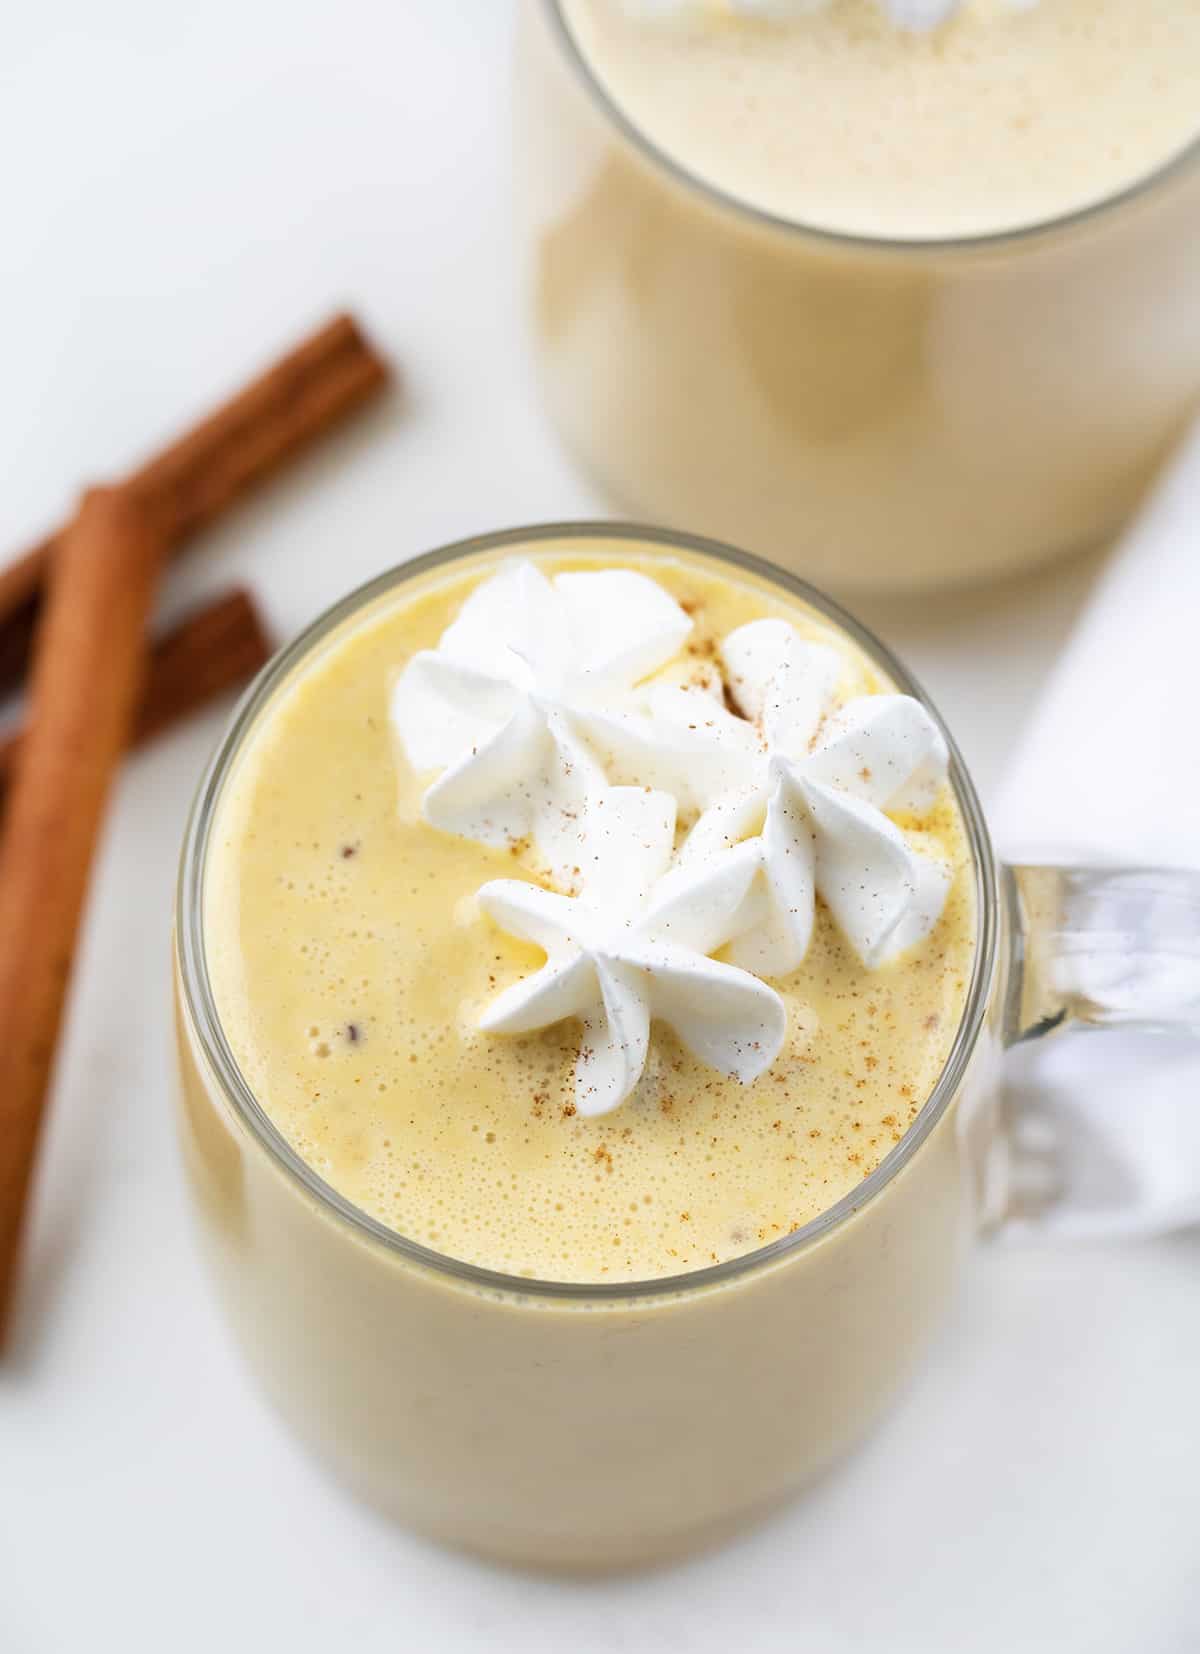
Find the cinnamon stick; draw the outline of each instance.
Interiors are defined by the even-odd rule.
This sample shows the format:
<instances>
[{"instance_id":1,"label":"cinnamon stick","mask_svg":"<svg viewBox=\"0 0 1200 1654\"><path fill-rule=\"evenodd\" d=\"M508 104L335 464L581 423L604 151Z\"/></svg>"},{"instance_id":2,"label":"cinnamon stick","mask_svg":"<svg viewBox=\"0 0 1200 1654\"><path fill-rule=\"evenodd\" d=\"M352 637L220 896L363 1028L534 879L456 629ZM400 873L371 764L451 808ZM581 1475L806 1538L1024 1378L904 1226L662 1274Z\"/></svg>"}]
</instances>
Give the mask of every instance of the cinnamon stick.
<instances>
[{"instance_id":1,"label":"cinnamon stick","mask_svg":"<svg viewBox=\"0 0 1200 1654\"><path fill-rule=\"evenodd\" d=\"M192 614L153 644L132 738L135 745L147 742L218 696L246 682L270 658L271 645L251 595L239 587ZM0 806L12 782L16 764L25 743L25 731L17 730L0 739Z\"/></svg>"},{"instance_id":2,"label":"cinnamon stick","mask_svg":"<svg viewBox=\"0 0 1200 1654\"><path fill-rule=\"evenodd\" d=\"M85 495L77 517L56 548L34 660L28 739L10 796L0 848L0 1342L11 1300L23 1216L88 879L110 781L131 733L144 667L146 622L167 542L165 527L133 492L100 488Z\"/></svg>"},{"instance_id":3,"label":"cinnamon stick","mask_svg":"<svg viewBox=\"0 0 1200 1654\"><path fill-rule=\"evenodd\" d=\"M350 413L375 397L389 381L389 371L352 316L342 313L300 344L213 414L132 474L125 486L147 503L162 523L170 550L182 550L205 525ZM44 582L58 536L54 533L0 571L0 694L17 686L26 670Z\"/></svg>"}]
</instances>

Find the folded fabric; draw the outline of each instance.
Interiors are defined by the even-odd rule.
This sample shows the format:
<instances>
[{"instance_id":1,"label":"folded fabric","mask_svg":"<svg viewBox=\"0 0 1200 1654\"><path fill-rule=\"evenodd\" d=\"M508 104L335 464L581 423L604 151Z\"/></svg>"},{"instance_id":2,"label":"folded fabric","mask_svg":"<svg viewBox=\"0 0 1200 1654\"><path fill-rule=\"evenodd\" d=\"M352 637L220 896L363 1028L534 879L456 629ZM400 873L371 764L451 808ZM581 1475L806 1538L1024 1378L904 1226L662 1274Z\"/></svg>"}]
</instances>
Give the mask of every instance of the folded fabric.
<instances>
[{"instance_id":1,"label":"folded fabric","mask_svg":"<svg viewBox=\"0 0 1200 1654\"><path fill-rule=\"evenodd\" d=\"M992 817L999 852L1007 860L1200 867L1200 434L1198 427L1185 442L1160 486L1119 547L1067 649L1008 775ZM1200 1221L1200 1044L1181 1037L1111 1033L1055 1036L1015 1054L1010 1073L1018 1220L1044 1231L1083 1236L1159 1232Z\"/></svg>"}]
</instances>

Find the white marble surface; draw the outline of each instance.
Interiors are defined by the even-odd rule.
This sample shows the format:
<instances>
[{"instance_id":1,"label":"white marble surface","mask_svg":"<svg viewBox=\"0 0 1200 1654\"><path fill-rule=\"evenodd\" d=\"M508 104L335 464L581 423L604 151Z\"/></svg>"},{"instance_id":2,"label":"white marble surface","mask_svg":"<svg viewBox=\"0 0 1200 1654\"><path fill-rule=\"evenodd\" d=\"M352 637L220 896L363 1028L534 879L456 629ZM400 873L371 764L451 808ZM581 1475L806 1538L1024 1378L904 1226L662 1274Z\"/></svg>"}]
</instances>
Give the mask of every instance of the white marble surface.
<instances>
[{"instance_id":1,"label":"white marble surface","mask_svg":"<svg viewBox=\"0 0 1200 1654\"><path fill-rule=\"evenodd\" d=\"M1129 1246L985 1250L926 1373L881 1433L808 1501L721 1554L660 1575L586 1585L501 1573L391 1531L327 1486L277 1427L243 1378L201 1277L186 1219L170 1124L166 952L175 849L191 785L221 721L215 713L127 767L99 872L39 1183L15 1344L0 1370L0 1647L6 1654L318 1647L552 1651L776 1649L1176 1654L1200 1646L1199 1235ZM519 331L507 199L508 8L490 0L211 2L188 11L137 0L62 0L6 15L0 66L1 449L6 457L0 544L16 546L63 508L74 483L113 471L337 303L353 303L404 367L409 392L226 525L171 583L170 606L243 576L254 580L283 636L350 584L411 553L475 529L604 510L555 449L534 400ZM986 795L992 792L1095 571L1094 558L1001 589L939 601L858 605L915 666L953 721Z\"/></svg>"}]
</instances>

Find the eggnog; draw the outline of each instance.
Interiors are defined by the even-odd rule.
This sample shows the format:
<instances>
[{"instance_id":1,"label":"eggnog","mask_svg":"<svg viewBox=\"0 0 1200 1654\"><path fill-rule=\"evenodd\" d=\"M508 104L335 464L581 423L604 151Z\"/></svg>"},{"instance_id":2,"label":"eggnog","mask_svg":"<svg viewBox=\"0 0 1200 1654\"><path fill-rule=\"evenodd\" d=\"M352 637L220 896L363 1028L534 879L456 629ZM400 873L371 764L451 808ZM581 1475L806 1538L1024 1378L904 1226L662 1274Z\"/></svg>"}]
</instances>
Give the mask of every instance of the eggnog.
<instances>
[{"instance_id":1,"label":"eggnog","mask_svg":"<svg viewBox=\"0 0 1200 1654\"><path fill-rule=\"evenodd\" d=\"M834 0L813 10L682 0L657 17L637 0L526 0L519 53L517 178L539 369L551 413L575 453L624 508L670 525L728 537L834 588L937 586L1000 573L1100 541L1128 514L1195 405L1200 383L1200 173L1192 153L1199 131L1200 8L1188 0L969 0L932 32L903 31L874 0Z\"/></svg>"},{"instance_id":2,"label":"eggnog","mask_svg":"<svg viewBox=\"0 0 1200 1654\"><path fill-rule=\"evenodd\" d=\"M820 899L804 960L774 983L786 1007L786 1038L770 1067L750 1084L716 1071L656 1021L644 1073L626 1104L594 1118L577 1105L578 1019L516 1037L481 1032L480 1015L491 1000L527 975L539 951L489 922L475 898L483 885L522 870L522 854L437 829L421 816L418 779L395 751L387 704L397 674L418 650L433 647L482 578L478 570L437 578L368 614L290 687L241 759L222 808L208 877L207 942L218 1010L245 1078L295 1150L341 1194L386 1225L438 1252L509 1274L578 1282L652 1279L727 1260L800 1228L859 1184L897 1143L933 1089L957 1027L975 943L969 856L948 787L920 820L921 841L949 870L953 887L933 932L881 968L867 969ZM801 607L680 559L620 559L680 602L692 626L668 672L710 670L735 628L770 615L826 640L831 634ZM871 665L840 638L849 680L869 693L888 688ZM536 565L547 573L595 564L550 556Z\"/></svg>"},{"instance_id":3,"label":"eggnog","mask_svg":"<svg viewBox=\"0 0 1200 1654\"><path fill-rule=\"evenodd\" d=\"M952 1289L977 1210L962 1148L989 1099L994 1041L981 1037L994 951L985 846L937 720L854 632L772 576L716 549L598 527L501 536L393 576L328 619L260 685L220 754L188 843L178 927L182 1141L208 1255L245 1355L280 1413L342 1479L391 1514L443 1539L523 1563L589 1568L645 1564L715 1540L797 1490L862 1436L911 1368Z\"/></svg>"}]
</instances>

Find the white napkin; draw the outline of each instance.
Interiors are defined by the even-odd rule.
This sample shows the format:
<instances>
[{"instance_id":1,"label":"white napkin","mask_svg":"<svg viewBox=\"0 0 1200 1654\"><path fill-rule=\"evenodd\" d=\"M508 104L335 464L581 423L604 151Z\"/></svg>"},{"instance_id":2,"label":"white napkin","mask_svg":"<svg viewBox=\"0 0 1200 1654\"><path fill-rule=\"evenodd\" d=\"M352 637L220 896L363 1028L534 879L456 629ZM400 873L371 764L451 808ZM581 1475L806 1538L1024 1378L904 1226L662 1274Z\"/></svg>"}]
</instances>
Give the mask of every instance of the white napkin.
<instances>
[{"instance_id":1,"label":"white napkin","mask_svg":"<svg viewBox=\"0 0 1200 1654\"><path fill-rule=\"evenodd\" d=\"M1095 862L1200 867L1200 426L1187 439L1163 481L1119 548L1061 662L991 815L999 853L1009 861ZM1023 1219L1038 1230L1080 1236L1156 1233L1200 1221L1200 1044L1183 1038L1107 1032L1056 1036L1012 1054L1010 1100L1017 1170L1032 1185L1038 1159L1058 1193L1042 1210Z\"/></svg>"}]
</instances>

